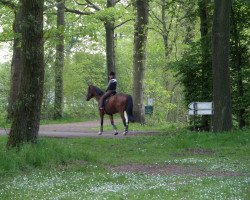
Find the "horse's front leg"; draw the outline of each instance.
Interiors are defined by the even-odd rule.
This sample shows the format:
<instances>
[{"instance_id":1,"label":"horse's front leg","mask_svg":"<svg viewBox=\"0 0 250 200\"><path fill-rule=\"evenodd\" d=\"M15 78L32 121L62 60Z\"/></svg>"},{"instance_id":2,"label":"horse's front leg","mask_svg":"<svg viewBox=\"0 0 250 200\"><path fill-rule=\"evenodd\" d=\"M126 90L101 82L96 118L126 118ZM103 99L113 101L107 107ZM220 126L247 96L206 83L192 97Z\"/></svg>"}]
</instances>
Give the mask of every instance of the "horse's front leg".
<instances>
[{"instance_id":1,"label":"horse's front leg","mask_svg":"<svg viewBox=\"0 0 250 200\"><path fill-rule=\"evenodd\" d=\"M117 135L118 133L116 125L114 124L113 115L110 115L110 120L111 124L113 127L115 132L114 135Z\"/></svg>"},{"instance_id":2,"label":"horse's front leg","mask_svg":"<svg viewBox=\"0 0 250 200\"><path fill-rule=\"evenodd\" d=\"M101 111L100 114L100 130L98 134L98 135L102 135L103 131L103 121L104 115Z\"/></svg>"}]
</instances>

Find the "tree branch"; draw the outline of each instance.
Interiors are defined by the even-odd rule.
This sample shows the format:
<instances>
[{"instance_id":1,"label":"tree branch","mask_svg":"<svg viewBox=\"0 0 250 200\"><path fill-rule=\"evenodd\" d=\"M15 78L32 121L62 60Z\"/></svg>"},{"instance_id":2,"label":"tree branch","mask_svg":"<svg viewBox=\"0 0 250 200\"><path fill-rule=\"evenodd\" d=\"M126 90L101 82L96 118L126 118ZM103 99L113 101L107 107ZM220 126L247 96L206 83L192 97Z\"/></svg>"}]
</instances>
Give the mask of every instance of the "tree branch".
<instances>
[{"instance_id":1,"label":"tree branch","mask_svg":"<svg viewBox=\"0 0 250 200\"><path fill-rule=\"evenodd\" d=\"M79 3L78 1L74 0L74 2L78 5L85 6L89 5L86 3Z\"/></svg>"},{"instance_id":2,"label":"tree branch","mask_svg":"<svg viewBox=\"0 0 250 200\"><path fill-rule=\"evenodd\" d=\"M91 12L87 12L86 10L86 12L73 9L68 9L70 8L65 7L65 11L67 12L74 13L80 15L90 15L94 13Z\"/></svg>"},{"instance_id":3,"label":"tree branch","mask_svg":"<svg viewBox=\"0 0 250 200\"><path fill-rule=\"evenodd\" d=\"M87 0L85 0L89 5L97 11L100 11L101 9L93 3L91 1Z\"/></svg>"},{"instance_id":4,"label":"tree branch","mask_svg":"<svg viewBox=\"0 0 250 200\"><path fill-rule=\"evenodd\" d=\"M154 13L152 9L151 10L152 16L150 13L150 15L152 19L154 18L159 22L162 24L163 23L161 19Z\"/></svg>"},{"instance_id":5,"label":"tree branch","mask_svg":"<svg viewBox=\"0 0 250 200\"><path fill-rule=\"evenodd\" d=\"M114 27L114 29L115 29L127 23L128 22L133 20L134 19L129 19L121 23Z\"/></svg>"},{"instance_id":6,"label":"tree branch","mask_svg":"<svg viewBox=\"0 0 250 200\"><path fill-rule=\"evenodd\" d=\"M158 27L159 30L158 30L153 27L150 27L147 29L152 30L156 32L162 36L163 35L162 30Z\"/></svg>"}]
</instances>

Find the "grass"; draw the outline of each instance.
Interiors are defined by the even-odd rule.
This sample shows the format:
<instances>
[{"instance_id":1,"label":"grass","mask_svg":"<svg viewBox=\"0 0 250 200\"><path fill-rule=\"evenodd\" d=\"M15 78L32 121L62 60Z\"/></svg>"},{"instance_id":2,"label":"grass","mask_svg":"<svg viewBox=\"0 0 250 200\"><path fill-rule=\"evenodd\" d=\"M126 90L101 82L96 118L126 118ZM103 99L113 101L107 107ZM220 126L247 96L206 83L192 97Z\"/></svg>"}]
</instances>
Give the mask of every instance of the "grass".
<instances>
[{"instance_id":1,"label":"grass","mask_svg":"<svg viewBox=\"0 0 250 200\"><path fill-rule=\"evenodd\" d=\"M67 118L58 119L52 120L54 119L41 119L40 123L41 125L50 124L63 124L68 123L81 122L85 122L90 120L89 118L77 117L67 117L69 118L65 117ZM0 115L0 128L10 128L11 126L10 122L6 121L6 117ZM100 118L96 117L96 119L97 120ZM94 119L93 118L92 116L92 119L93 120L96 120Z\"/></svg>"},{"instance_id":2,"label":"grass","mask_svg":"<svg viewBox=\"0 0 250 200\"><path fill-rule=\"evenodd\" d=\"M76 118L77 117L73 118L69 117L70 118L64 118L55 120L49 119L42 119L40 122L40 124L44 125L45 124L63 124L67 123L82 122L88 121L91 119L87 118L80 117ZM97 117L96 119L98 119Z\"/></svg>"},{"instance_id":3,"label":"grass","mask_svg":"<svg viewBox=\"0 0 250 200\"><path fill-rule=\"evenodd\" d=\"M5 150L6 138L5 136L0 137L0 199L245 199L249 199L250 167L249 155L250 149L250 130L238 131L217 134L201 132L190 132L182 128L166 126L161 134L150 136L136 136L123 139L93 138L60 139L50 138L40 138L38 144L33 146L29 144L24 145L20 150ZM142 173L126 172L112 172L109 167L123 165L125 164L175 165L182 166L197 167L207 171L238 173L244 175L228 176L208 176L174 175L151 175ZM192 153L191 149L205 150L209 153ZM133 125L136 130L138 125ZM147 131L150 127L144 127Z\"/></svg>"},{"instance_id":4,"label":"grass","mask_svg":"<svg viewBox=\"0 0 250 200\"><path fill-rule=\"evenodd\" d=\"M0 195L2 195L2 199L243 199L247 196L243 193L247 191L247 183L250 181L245 178L227 178L205 177L204 178L183 176L154 176L137 174L111 173L102 173L86 174L86 172L54 172L56 171L48 173L44 172L38 172L30 174L27 176L18 176L12 179L4 180L6 189L0 190Z\"/></svg>"}]
</instances>

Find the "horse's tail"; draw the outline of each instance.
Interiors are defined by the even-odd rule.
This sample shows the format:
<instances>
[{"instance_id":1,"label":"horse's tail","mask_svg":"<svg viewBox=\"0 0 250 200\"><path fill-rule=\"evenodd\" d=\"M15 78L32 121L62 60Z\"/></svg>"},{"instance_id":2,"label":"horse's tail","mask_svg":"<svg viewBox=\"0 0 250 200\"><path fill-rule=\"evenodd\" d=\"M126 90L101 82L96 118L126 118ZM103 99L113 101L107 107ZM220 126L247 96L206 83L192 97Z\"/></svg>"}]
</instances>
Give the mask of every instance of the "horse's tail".
<instances>
[{"instance_id":1,"label":"horse's tail","mask_svg":"<svg viewBox=\"0 0 250 200\"><path fill-rule=\"evenodd\" d=\"M128 121L130 122L134 122L133 111L133 100L131 95L127 95L128 99L127 97L126 108L125 110L128 116Z\"/></svg>"}]
</instances>

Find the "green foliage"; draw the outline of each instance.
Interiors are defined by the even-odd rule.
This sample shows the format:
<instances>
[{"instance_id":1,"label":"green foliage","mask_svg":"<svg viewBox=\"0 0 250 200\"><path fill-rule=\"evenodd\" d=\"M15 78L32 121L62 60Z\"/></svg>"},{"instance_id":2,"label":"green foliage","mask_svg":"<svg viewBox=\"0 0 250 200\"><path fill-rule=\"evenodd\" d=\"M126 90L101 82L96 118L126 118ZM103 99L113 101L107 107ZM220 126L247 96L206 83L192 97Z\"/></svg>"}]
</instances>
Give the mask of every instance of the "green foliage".
<instances>
[{"instance_id":1,"label":"green foliage","mask_svg":"<svg viewBox=\"0 0 250 200\"><path fill-rule=\"evenodd\" d=\"M86 102L85 98L87 93L88 84L92 84L100 88L105 88L106 86L105 72L104 59L101 54L81 53L76 53L72 59L67 60L65 64L64 77L64 90L65 114L69 116L95 116L97 113L97 106L95 101L93 98L90 102ZM72 76L74 78L72 81Z\"/></svg>"},{"instance_id":2,"label":"green foliage","mask_svg":"<svg viewBox=\"0 0 250 200\"><path fill-rule=\"evenodd\" d=\"M14 37L12 30L12 25L14 17L14 12L8 7L3 6L0 2L0 25L1 29L0 30L1 32L0 37L0 41L9 41L13 39Z\"/></svg>"},{"instance_id":3,"label":"green foliage","mask_svg":"<svg viewBox=\"0 0 250 200\"><path fill-rule=\"evenodd\" d=\"M153 32L149 32L149 35L147 49L147 65L145 79L145 105L147 105L147 99L152 97L153 101L154 110L153 115L150 116L150 124L154 119L158 123L163 123L167 121L184 121L181 117L182 113L178 113L177 106L182 110L183 102L179 97L181 97L181 86L177 83L177 79L175 77L175 73L176 73L173 69L168 63L171 58L167 60L165 58L165 51L161 35L157 35ZM155 40L160 41L162 42L155 42Z\"/></svg>"},{"instance_id":4,"label":"green foliage","mask_svg":"<svg viewBox=\"0 0 250 200\"><path fill-rule=\"evenodd\" d=\"M116 61L117 69L117 81L118 79L117 91L120 92L127 93L132 95L133 72L133 52L130 50L133 49L133 42L130 37L132 36L127 34L130 34L120 30L119 30L118 34L117 47L117 63Z\"/></svg>"},{"instance_id":5,"label":"green foliage","mask_svg":"<svg viewBox=\"0 0 250 200\"><path fill-rule=\"evenodd\" d=\"M212 88L211 83L212 78L211 61L210 36L205 37L207 49L203 49L200 39L199 11L198 6L200 1L191 0L185 1L155 0L150 2L151 17L149 27L147 49L147 65L145 77L145 104L147 104L147 98L153 98L154 106L154 114L148 119L150 123L170 121L185 121L187 104L193 101L211 101ZM67 8L94 13L83 17L69 12L65 12L65 57L64 88L65 92L64 117L97 116L96 103L93 99L87 103L85 99L87 84L91 83L103 89L106 87L105 50L105 35L104 22L109 21L115 23L116 64L117 68L118 92L132 94L133 70L133 45L134 11L130 1L121 1L114 7L107 8L107 2L102 0L90 1L101 9L99 10L81 5L74 1L66 1ZM233 62L234 47L231 48L231 66L233 101L233 109L235 116L240 107L246 108L245 118L249 121L250 84L249 58L249 2L237 0L233 2L237 13L238 28L242 47L242 70L245 91L243 100L238 97L236 84L237 80ZM45 62L46 68L42 118L50 118L53 110L54 96L54 69L56 37L58 31L56 27L56 7L46 1L46 9L44 13ZM13 40L12 23L15 13L9 8L0 4L0 25L3 29L0 35L0 40ZM166 9L166 20L168 39L169 54L166 59L163 39L162 18L162 3ZM1 113L5 113L8 93L1 91ZM213 8L213 4L208 2L208 23L210 28ZM184 41L189 33L192 41L197 41L189 45ZM6 72L0 71L3 83L8 75ZM204 61L204 52L208 53ZM1 114L3 120L6 114ZM203 83L205 75L206 84ZM124 21L128 22L120 26ZM209 67L204 69L204 65ZM179 76L175 77L178 72Z\"/></svg>"},{"instance_id":6,"label":"green foliage","mask_svg":"<svg viewBox=\"0 0 250 200\"><path fill-rule=\"evenodd\" d=\"M6 125L6 117L7 113L6 112L8 100L9 93L10 87L10 70L8 65L10 64L6 63L4 64L0 64L0 127L5 127Z\"/></svg>"},{"instance_id":7,"label":"green foliage","mask_svg":"<svg viewBox=\"0 0 250 200\"><path fill-rule=\"evenodd\" d=\"M175 62L171 64L175 67L177 67L178 73L180 80L184 86L184 93L185 101L186 105L187 105L192 102L207 101L211 101L212 91L212 70L210 67L210 72L205 72L210 74L206 78L205 76L206 80L202 75L203 71L203 64L201 48L201 44L200 42L196 42L191 45L187 50L184 57L183 57L181 61ZM204 86L203 82L204 82L207 81L210 83L208 88L204 88ZM204 92L206 92L209 96L206 100L204 97ZM210 65L211 67L211 62Z\"/></svg>"},{"instance_id":8,"label":"green foliage","mask_svg":"<svg viewBox=\"0 0 250 200\"><path fill-rule=\"evenodd\" d=\"M148 104L147 99L151 98L152 100L153 98L153 103L154 109L152 117L159 122L162 121L166 121L168 113L169 110L173 109L177 106L170 101L171 93L171 92L167 90L167 85L165 77L165 74L158 68L155 69L148 69L147 72L147 77L145 81L146 88L145 89L145 105L147 105Z\"/></svg>"},{"instance_id":9,"label":"green foliage","mask_svg":"<svg viewBox=\"0 0 250 200\"><path fill-rule=\"evenodd\" d=\"M212 101L212 77L210 37L210 31L207 38L202 39L197 42L192 43L188 48L180 61L172 62L172 66L177 66L178 73L180 80L184 86L184 90L185 102L187 106L190 102L199 101ZM249 88L250 88L248 79L249 75L249 58L249 35L247 31L249 27L249 6L246 2L240 1L234 1L233 8L235 15L235 20L237 24L237 29L239 40L240 65L242 71L239 73L237 70L237 60L239 56L237 52L237 46L235 43L234 38L235 34L232 28L231 35L231 53L230 58L231 62L230 67L231 71L232 89L233 115L237 116L239 109L243 108L247 109L244 116L245 121L249 121ZM243 97L240 97L239 92L240 89L238 85L239 77L241 77L243 82L243 88L244 92ZM231 24L231 28L235 25ZM206 45L201 45L205 42Z\"/></svg>"}]
</instances>

